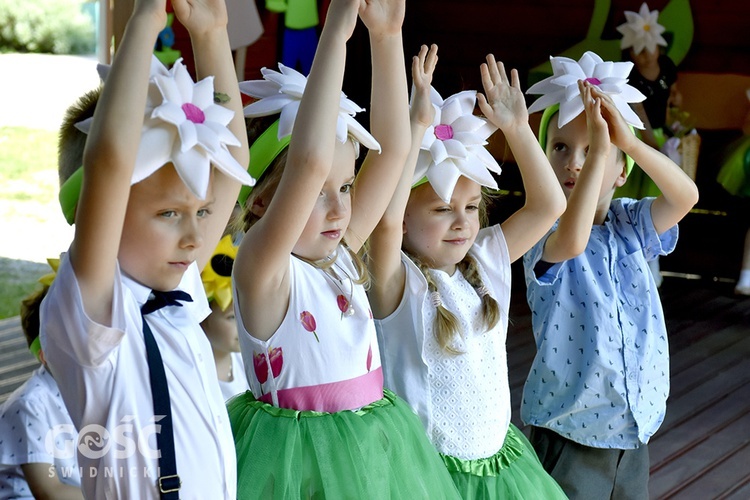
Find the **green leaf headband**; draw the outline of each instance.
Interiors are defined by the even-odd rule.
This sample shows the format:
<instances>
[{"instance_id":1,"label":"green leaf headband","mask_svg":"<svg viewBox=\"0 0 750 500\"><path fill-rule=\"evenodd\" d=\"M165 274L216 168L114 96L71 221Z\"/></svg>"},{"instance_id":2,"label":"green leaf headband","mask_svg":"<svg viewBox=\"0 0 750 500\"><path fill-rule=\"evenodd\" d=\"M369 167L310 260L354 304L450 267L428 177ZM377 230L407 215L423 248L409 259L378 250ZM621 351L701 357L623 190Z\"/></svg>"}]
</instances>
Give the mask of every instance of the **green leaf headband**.
<instances>
[{"instance_id":1,"label":"green leaf headband","mask_svg":"<svg viewBox=\"0 0 750 500\"><path fill-rule=\"evenodd\" d=\"M263 174L268 167L274 160L290 143L291 134L278 139L279 119L272 124L253 142L249 149L250 159L249 161L248 172L254 179L260 179ZM243 207L252 190L252 186L243 185L239 194L238 200Z\"/></svg>"},{"instance_id":2,"label":"green leaf headband","mask_svg":"<svg viewBox=\"0 0 750 500\"><path fill-rule=\"evenodd\" d=\"M546 150L547 132L550 120L559 110L560 104L555 104L547 108L546 108L542 116L540 123L538 136L540 145L545 152ZM634 160L629 156L625 154L627 176L628 174L629 176L634 164ZM630 126L631 132L635 133L634 127Z\"/></svg>"}]
</instances>

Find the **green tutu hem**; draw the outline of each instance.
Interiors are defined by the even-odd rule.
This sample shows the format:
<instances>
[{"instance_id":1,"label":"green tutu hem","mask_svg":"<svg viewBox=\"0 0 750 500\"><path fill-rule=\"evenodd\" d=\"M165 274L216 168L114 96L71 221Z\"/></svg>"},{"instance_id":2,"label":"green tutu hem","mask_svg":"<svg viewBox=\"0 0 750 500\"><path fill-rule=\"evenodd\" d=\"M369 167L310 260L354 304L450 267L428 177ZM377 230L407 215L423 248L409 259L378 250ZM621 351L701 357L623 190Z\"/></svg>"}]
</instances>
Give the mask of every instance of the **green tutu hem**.
<instances>
[{"instance_id":1,"label":"green tutu hem","mask_svg":"<svg viewBox=\"0 0 750 500\"><path fill-rule=\"evenodd\" d=\"M389 499L394 498L460 498L451 478L437 452L429 441L418 418L404 401L390 391L384 391L384 397L358 410L329 413L278 408L256 400L249 391L228 401L228 410L236 447L238 467L237 499L346 498Z\"/></svg>"},{"instance_id":2,"label":"green tutu hem","mask_svg":"<svg viewBox=\"0 0 750 500\"><path fill-rule=\"evenodd\" d=\"M717 182L722 185L724 189L733 195L746 197L750 197L750 137L745 136L736 141L729 149L730 151L717 176Z\"/></svg>"},{"instance_id":3,"label":"green tutu hem","mask_svg":"<svg viewBox=\"0 0 750 500\"><path fill-rule=\"evenodd\" d=\"M566 499L567 497L555 480L544 470L529 442L517 427L510 424L505 440L501 449L491 457L469 460L464 460L448 455L441 454L442 459L454 482L463 500L519 499L537 498L550 499Z\"/></svg>"}]
</instances>

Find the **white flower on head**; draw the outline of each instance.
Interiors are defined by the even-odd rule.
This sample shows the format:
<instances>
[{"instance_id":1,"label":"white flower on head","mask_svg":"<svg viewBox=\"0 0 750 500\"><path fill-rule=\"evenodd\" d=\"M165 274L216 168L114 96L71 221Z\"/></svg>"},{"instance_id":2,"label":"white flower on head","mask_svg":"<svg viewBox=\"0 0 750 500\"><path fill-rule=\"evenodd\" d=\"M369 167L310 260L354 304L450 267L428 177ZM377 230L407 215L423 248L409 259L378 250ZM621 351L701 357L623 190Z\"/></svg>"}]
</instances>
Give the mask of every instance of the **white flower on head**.
<instances>
[{"instance_id":1,"label":"white flower on head","mask_svg":"<svg viewBox=\"0 0 750 500\"><path fill-rule=\"evenodd\" d=\"M307 78L295 70L278 63L280 72L263 67L261 71L264 79L240 82L240 90L247 95L259 99L244 108L244 115L250 117L261 117L280 113L278 139L291 135L294 123L307 82ZM354 118L355 114L365 110L341 93L339 115L337 120L336 137L339 142L344 143L350 134L355 140L356 149L360 143L372 150L381 151L381 147L375 138Z\"/></svg>"},{"instance_id":2,"label":"white flower on head","mask_svg":"<svg viewBox=\"0 0 750 500\"><path fill-rule=\"evenodd\" d=\"M234 116L233 111L214 103L213 76L194 83L182 61L178 60L167 75L155 75L154 80L163 98L162 103L156 106L144 125L133 182L147 177L167 162L172 162L177 172L192 192L200 199L205 198L209 180L211 163L227 175L247 185L254 185L254 181L243 166L239 164L229 152L227 146L240 146L240 142L227 127Z\"/></svg>"},{"instance_id":3,"label":"white flower on head","mask_svg":"<svg viewBox=\"0 0 750 500\"><path fill-rule=\"evenodd\" d=\"M453 95L444 100L434 88L431 88L431 98L435 111L434 123L425 131L412 184L418 183L425 175L434 190L443 201L449 203L456 184L461 174L483 186L497 189L497 184L490 171L500 174L501 169L497 162L485 147L488 138L496 129L488 121L473 114L476 101L476 91L464 91Z\"/></svg>"},{"instance_id":4,"label":"white flower on head","mask_svg":"<svg viewBox=\"0 0 750 500\"><path fill-rule=\"evenodd\" d=\"M232 111L214 103L213 76L194 83L181 59L175 62L171 70L167 70L158 59L153 58L142 132L131 184L135 184L148 177L164 165L171 162L180 177L193 194L200 199L205 199L210 177L211 164L229 176L246 185L254 185L255 181L230 153L227 146L240 146L240 142L227 127L234 116ZM81 130L87 133L91 123L90 118L75 125ZM104 81L108 73L108 67L100 67L99 71Z\"/></svg>"},{"instance_id":5,"label":"white flower on head","mask_svg":"<svg viewBox=\"0 0 750 500\"><path fill-rule=\"evenodd\" d=\"M527 94L543 94L529 108L529 113L540 111L555 104L561 104L558 119L558 126L562 127L571 121L585 109L578 86L578 81L582 80L596 86L603 92L609 95L627 123L642 130L644 125L628 103L641 102L647 98L640 91L627 84L627 78L633 66L633 62L605 62L595 53L588 51L578 61L562 56L550 58L553 71L553 75L533 85L527 90Z\"/></svg>"},{"instance_id":6,"label":"white flower on head","mask_svg":"<svg viewBox=\"0 0 750 500\"><path fill-rule=\"evenodd\" d=\"M661 35L666 29L657 22L659 10L650 11L646 3L643 2L638 13L631 11L624 11L627 22L615 28L624 36L621 40L621 49L626 49L632 47L635 54L640 54L644 48L652 53L656 51L657 45L667 46L667 42Z\"/></svg>"}]
</instances>

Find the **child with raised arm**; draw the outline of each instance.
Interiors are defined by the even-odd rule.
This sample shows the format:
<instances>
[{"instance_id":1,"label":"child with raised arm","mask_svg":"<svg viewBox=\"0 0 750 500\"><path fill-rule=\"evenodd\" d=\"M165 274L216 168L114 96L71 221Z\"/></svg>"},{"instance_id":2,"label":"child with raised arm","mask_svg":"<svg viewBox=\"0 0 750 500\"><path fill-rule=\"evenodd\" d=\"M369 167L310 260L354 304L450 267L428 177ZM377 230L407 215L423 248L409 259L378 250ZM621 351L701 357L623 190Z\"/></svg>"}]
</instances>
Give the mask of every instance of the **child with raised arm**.
<instances>
[{"instance_id":1,"label":"child with raised arm","mask_svg":"<svg viewBox=\"0 0 750 500\"><path fill-rule=\"evenodd\" d=\"M521 412L523 421L532 426L531 440L543 464L571 498L648 498L649 461L647 443L663 421L669 386L668 345L664 318L654 280L647 267L647 260L673 251L677 238L677 223L698 200L698 189L674 162L638 139L627 125L643 126L627 103L644 97L625 83L630 63L608 63L589 51L578 62L565 58L552 58L553 76L529 89L529 93L545 93L529 110L547 108L541 121L539 138L568 200L567 209L547 236L523 257L537 352L524 388ZM662 191L662 196L640 200L611 198L616 187L623 185L634 160Z\"/></svg>"},{"instance_id":2,"label":"child with raised arm","mask_svg":"<svg viewBox=\"0 0 750 500\"><path fill-rule=\"evenodd\" d=\"M404 0L332 0L309 78L281 65L281 73L263 69L266 81L241 83L242 91L262 99L245 109L249 116L266 116L281 111L280 118L252 140L250 172L258 172L259 182L246 201L245 230L233 271L240 343L252 392L231 399L228 405L237 450L239 498L457 498L457 492L414 414L405 402L384 389L375 329L365 291L366 271L357 254L384 211L397 184L409 147L408 105L401 33L404 11ZM355 27L358 12L370 35L373 64L371 124L375 140L351 116L360 109L341 93L347 42ZM360 141L371 149L355 179L354 164Z\"/></svg>"},{"instance_id":3,"label":"child with raised arm","mask_svg":"<svg viewBox=\"0 0 750 500\"><path fill-rule=\"evenodd\" d=\"M41 344L75 426L82 432L78 464L83 467L82 488L86 498L235 498L236 461L226 409L219 389L210 346L199 325L209 311L199 272L214 250L234 205L240 182L253 183L243 166L247 164L248 154L239 94L226 31L227 16L223 0L208 0L202 3L173 0L174 13L191 34L200 83L195 84L180 61L169 71L152 59L153 45L166 20L165 0L138 0L96 106L85 147L80 191L67 184L61 188L75 217L75 235L69 251L63 256L56 278L42 304ZM226 106L214 103L215 93Z\"/></svg>"},{"instance_id":4,"label":"child with raised arm","mask_svg":"<svg viewBox=\"0 0 750 500\"><path fill-rule=\"evenodd\" d=\"M417 413L463 498L564 498L564 494L542 467L524 435L510 423L511 407L505 345L510 294L511 264L543 236L565 207L564 198L530 128L517 72L513 69L510 83L503 66L490 55L480 69L486 95L479 95L479 105L487 120L473 115L477 93L466 91L442 100L430 84L437 57L437 47L423 47L413 62L414 95L411 108L412 152L392 202L370 239L368 261L373 279L370 298L378 329L386 386L403 396ZM503 131L518 163L527 192L525 205L499 226L480 228L486 220L486 202L483 187L498 188L488 169L499 172L499 166L483 146L497 126Z\"/></svg>"},{"instance_id":5,"label":"child with raised arm","mask_svg":"<svg viewBox=\"0 0 750 500\"><path fill-rule=\"evenodd\" d=\"M29 348L41 364L26 382L14 391L0 407L0 499L54 498L64 500L79 500L83 498L80 486L80 475L74 447L76 432L61 396L60 391L48 368L39 340L39 309L54 273L39 278L44 287L22 300L20 311L22 329ZM56 262L49 260L55 270Z\"/></svg>"}]
</instances>

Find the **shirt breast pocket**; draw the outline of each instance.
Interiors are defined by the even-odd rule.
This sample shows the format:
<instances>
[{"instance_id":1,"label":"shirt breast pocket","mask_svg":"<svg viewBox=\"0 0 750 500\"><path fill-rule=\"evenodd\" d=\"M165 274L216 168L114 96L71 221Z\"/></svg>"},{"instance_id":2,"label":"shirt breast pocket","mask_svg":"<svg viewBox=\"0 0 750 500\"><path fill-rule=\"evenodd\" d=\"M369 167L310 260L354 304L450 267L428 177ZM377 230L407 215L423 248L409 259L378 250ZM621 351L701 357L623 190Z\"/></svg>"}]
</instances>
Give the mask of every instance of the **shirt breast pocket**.
<instances>
[{"instance_id":1,"label":"shirt breast pocket","mask_svg":"<svg viewBox=\"0 0 750 500\"><path fill-rule=\"evenodd\" d=\"M617 264L618 274L617 272L618 287L622 296L629 306L635 307L639 307L643 306L649 302L650 287L649 285L650 277L648 274L650 271L641 251L636 252L622 256L618 259Z\"/></svg>"}]
</instances>

